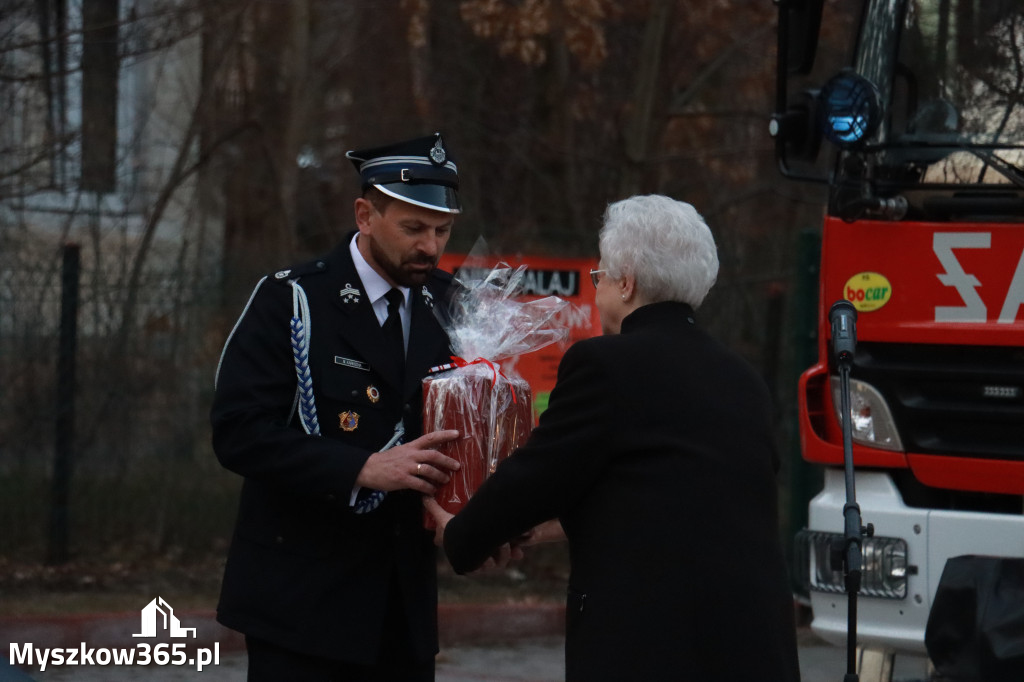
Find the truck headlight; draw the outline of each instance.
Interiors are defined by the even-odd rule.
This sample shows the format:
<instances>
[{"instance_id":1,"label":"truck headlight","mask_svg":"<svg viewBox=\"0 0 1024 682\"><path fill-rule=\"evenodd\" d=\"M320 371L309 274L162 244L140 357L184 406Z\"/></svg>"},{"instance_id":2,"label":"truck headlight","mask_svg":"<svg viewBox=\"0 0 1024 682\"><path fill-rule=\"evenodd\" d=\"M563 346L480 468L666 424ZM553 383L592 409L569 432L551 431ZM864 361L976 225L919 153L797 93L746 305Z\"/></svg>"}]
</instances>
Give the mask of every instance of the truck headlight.
<instances>
[{"instance_id":1,"label":"truck headlight","mask_svg":"<svg viewBox=\"0 0 1024 682\"><path fill-rule=\"evenodd\" d=\"M898 538L878 537L865 537L862 541L862 569L860 593L865 596L892 599L904 599L907 595L907 575L914 570L908 570L906 541ZM843 547L844 538L843 534L805 530L797 534L798 562L799 578L807 589L832 593L844 593L846 588L841 564L833 565L833 547Z\"/></svg>"},{"instance_id":2,"label":"truck headlight","mask_svg":"<svg viewBox=\"0 0 1024 682\"><path fill-rule=\"evenodd\" d=\"M850 392L853 441L875 448L902 452L903 447L888 405L880 393L871 385L859 380L850 378ZM831 376L832 397L837 419L842 423L841 408L841 382L839 376Z\"/></svg>"}]
</instances>

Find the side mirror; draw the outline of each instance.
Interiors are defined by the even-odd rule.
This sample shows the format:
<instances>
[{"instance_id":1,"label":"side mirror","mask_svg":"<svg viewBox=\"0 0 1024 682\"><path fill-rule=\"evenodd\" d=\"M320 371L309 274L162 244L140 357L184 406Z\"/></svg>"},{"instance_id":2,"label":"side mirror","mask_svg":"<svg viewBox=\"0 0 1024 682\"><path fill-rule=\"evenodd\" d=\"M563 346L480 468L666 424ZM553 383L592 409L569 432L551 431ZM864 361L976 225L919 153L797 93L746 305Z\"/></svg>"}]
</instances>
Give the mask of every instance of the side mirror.
<instances>
[{"instance_id":1,"label":"side mirror","mask_svg":"<svg viewBox=\"0 0 1024 682\"><path fill-rule=\"evenodd\" d=\"M824 0L776 0L778 6L776 96L775 110L769 123L769 131L775 142L776 158L783 176L822 183L826 179L816 174L809 176L794 171L789 165L790 158L813 164L819 151L820 135L818 129L817 92L805 90L790 101L787 78L792 74L806 75L812 70L817 48Z\"/></svg>"},{"instance_id":2,"label":"side mirror","mask_svg":"<svg viewBox=\"0 0 1024 682\"><path fill-rule=\"evenodd\" d=\"M791 98L785 111L781 114L774 114L769 123L769 133L775 139L777 147L777 156L781 159L790 159L813 164L820 150L821 134L819 126L819 90L804 90Z\"/></svg>"}]
</instances>

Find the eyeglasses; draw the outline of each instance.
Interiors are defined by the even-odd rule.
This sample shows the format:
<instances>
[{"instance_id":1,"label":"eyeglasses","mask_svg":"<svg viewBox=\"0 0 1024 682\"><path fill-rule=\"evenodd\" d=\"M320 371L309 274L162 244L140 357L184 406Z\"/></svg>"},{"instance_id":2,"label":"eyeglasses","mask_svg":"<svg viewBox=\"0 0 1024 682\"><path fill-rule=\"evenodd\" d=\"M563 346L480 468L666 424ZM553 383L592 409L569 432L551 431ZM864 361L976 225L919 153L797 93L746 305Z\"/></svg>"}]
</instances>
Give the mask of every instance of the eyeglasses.
<instances>
[{"instance_id":1,"label":"eyeglasses","mask_svg":"<svg viewBox=\"0 0 1024 682\"><path fill-rule=\"evenodd\" d=\"M592 269L589 273L594 287L597 287L601 279L602 274L608 271L604 269Z\"/></svg>"}]
</instances>

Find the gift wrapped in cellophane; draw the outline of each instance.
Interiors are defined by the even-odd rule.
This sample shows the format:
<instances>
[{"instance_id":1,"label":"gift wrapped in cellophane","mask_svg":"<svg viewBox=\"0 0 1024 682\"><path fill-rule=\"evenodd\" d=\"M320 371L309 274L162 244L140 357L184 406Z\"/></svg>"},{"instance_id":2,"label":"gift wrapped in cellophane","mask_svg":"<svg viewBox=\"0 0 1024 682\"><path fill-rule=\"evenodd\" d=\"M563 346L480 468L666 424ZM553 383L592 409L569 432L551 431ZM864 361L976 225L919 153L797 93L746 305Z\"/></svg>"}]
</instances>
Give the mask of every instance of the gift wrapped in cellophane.
<instances>
[{"instance_id":1,"label":"gift wrapped in cellophane","mask_svg":"<svg viewBox=\"0 0 1024 682\"><path fill-rule=\"evenodd\" d=\"M502 369L500 362L567 340L569 329L560 313L571 304L555 295L530 301L517 300L526 267L513 268L501 264L471 280L462 269L457 275L460 287L452 298L449 311L438 314L452 342L452 361L423 379L424 433L446 429L458 429L460 438L438 448L441 452L457 460L462 466L437 493L434 499L449 512L457 513L501 461L526 441L533 427L533 397L528 383L513 372Z\"/></svg>"}]
</instances>

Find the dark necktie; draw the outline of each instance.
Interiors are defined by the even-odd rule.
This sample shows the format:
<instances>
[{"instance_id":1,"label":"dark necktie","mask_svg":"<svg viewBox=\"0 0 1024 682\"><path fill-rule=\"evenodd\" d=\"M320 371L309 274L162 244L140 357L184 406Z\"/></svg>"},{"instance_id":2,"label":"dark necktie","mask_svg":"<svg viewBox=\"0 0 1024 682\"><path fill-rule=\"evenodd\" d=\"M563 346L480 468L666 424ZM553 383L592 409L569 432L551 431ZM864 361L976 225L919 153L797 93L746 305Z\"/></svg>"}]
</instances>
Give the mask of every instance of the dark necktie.
<instances>
[{"instance_id":1,"label":"dark necktie","mask_svg":"<svg viewBox=\"0 0 1024 682\"><path fill-rule=\"evenodd\" d=\"M386 338L390 346L389 351L400 369L404 372L405 356L405 349L403 329L399 311L403 300L402 292L396 288L392 288L384 295L388 302L387 309L387 317L382 327Z\"/></svg>"},{"instance_id":2,"label":"dark necktie","mask_svg":"<svg viewBox=\"0 0 1024 682\"><path fill-rule=\"evenodd\" d=\"M387 302L387 316L381 327L388 347L388 352L397 366L400 385L404 383L405 361L405 348L403 328L399 311L404 299L400 290L392 288L385 295ZM386 496L386 492L365 488L361 488L358 494L354 509L357 514L362 514L371 512L379 506ZM396 444L402 444L402 439L398 438Z\"/></svg>"}]
</instances>

